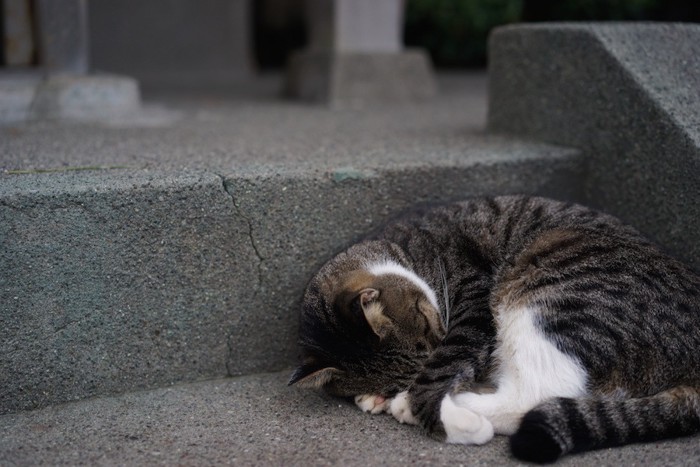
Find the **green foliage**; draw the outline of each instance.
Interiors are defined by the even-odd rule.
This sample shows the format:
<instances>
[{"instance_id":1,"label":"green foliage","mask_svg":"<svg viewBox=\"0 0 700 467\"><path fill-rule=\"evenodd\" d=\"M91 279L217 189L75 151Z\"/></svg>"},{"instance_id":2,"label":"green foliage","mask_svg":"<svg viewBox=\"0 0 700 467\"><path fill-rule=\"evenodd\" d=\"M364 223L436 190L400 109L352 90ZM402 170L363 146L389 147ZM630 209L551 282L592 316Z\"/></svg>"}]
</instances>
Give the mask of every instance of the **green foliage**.
<instances>
[{"instance_id":1,"label":"green foliage","mask_svg":"<svg viewBox=\"0 0 700 467\"><path fill-rule=\"evenodd\" d=\"M406 6L405 29L405 40L407 45L413 45L427 48L437 65L448 66L478 65L485 63L485 52L488 33L495 26L521 20L523 0L408 0Z\"/></svg>"},{"instance_id":2,"label":"green foliage","mask_svg":"<svg viewBox=\"0 0 700 467\"><path fill-rule=\"evenodd\" d=\"M486 45L489 32L494 26L523 21L580 21L635 20L700 21L700 1L678 0L407 0L404 37L406 45L427 48L436 66L449 67L482 66L486 63Z\"/></svg>"},{"instance_id":3,"label":"green foliage","mask_svg":"<svg viewBox=\"0 0 700 467\"><path fill-rule=\"evenodd\" d=\"M536 21L550 20L554 21L603 20L624 20L645 19L651 8L655 7L663 0L567 0L563 1L549 0L526 1L523 20Z\"/></svg>"}]
</instances>

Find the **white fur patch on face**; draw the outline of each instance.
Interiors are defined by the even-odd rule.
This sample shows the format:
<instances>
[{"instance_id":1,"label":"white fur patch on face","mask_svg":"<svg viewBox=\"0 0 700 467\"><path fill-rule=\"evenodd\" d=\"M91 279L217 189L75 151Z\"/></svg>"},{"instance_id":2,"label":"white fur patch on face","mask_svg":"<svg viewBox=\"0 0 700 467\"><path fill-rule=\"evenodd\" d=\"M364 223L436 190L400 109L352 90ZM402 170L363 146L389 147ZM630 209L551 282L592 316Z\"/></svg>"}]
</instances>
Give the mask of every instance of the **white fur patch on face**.
<instances>
[{"instance_id":1,"label":"white fur patch on face","mask_svg":"<svg viewBox=\"0 0 700 467\"><path fill-rule=\"evenodd\" d=\"M436 294L424 280L412 271L393 261L384 261L384 262L368 264L366 268L369 273L378 276L378 275L391 274L397 275L408 280L418 287L423 292L430 303L436 310L439 310Z\"/></svg>"}]
</instances>

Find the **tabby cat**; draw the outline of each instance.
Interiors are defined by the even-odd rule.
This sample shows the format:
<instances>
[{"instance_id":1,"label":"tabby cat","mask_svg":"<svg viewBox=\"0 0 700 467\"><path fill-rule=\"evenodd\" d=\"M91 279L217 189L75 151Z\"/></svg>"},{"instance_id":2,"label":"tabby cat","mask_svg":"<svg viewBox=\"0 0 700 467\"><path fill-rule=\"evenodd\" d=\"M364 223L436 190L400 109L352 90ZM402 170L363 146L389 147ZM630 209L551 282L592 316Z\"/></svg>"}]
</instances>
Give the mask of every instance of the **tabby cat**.
<instances>
[{"instance_id":1,"label":"tabby cat","mask_svg":"<svg viewBox=\"0 0 700 467\"><path fill-rule=\"evenodd\" d=\"M324 389L333 395L354 397L359 408L372 413L389 412L400 422L420 425L432 436L450 443L484 444L496 434L510 435L510 450L519 459L549 463L566 453L692 434L700 431L700 277L613 217L581 206L535 197L508 196L467 201L430 210L390 224L377 235L347 249L326 263L311 281L305 293L300 324L301 363L289 383Z\"/></svg>"}]
</instances>

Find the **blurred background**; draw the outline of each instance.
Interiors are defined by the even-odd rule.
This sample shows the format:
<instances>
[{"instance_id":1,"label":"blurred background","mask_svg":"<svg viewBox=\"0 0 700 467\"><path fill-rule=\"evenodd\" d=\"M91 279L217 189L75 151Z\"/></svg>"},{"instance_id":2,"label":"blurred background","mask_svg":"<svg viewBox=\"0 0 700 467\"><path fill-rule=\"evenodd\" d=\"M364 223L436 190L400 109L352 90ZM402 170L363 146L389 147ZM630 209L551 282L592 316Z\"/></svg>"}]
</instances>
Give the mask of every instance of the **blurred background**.
<instances>
[{"instance_id":1,"label":"blurred background","mask_svg":"<svg viewBox=\"0 0 700 467\"><path fill-rule=\"evenodd\" d=\"M251 68L263 71L283 69L292 51L301 49L307 44L308 32L304 11L305 0L147 0L76 0L86 2L89 14L90 46L95 49L90 58L95 67L118 72L122 67L118 60L104 58L121 56L133 62L123 71L130 72L134 62L153 60L153 55L174 54L173 60L217 62L217 40L220 48L247 47L238 53L248 55ZM403 40L406 46L423 48L428 51L435 66L439 68L466 68L483 67L486 63L486 44L489 31L496 26L520 22L563 21L667 21L700 22L700 1L694 0L405 0ZM0 0L0 37L4 38L0 51L0 67L37 65L36 9L39 1L58 6L62 0ZM242 16L248 17L243 23L230 20ZM239 39L245 36L250 48Z\"/></svg>"},{"instance_id":2,"label":"blurred background","mask_svg":"<svg viewBox=\"0 0 700 467\"><path fill-rule=\"evenodd\" d=\"M565 21L667 21L700 22L700 1L694 0L407 0L405 9L404 42L406 46L421 47L427 50L435 66L439 68L474 68L486 66L486 44L489 31L496 26L520 22ZM282 69L291 51L303 48L307 40L303 9L304 0L258 0L253 2L255 60L260 70Z\"/></svg>"}]
</instances>

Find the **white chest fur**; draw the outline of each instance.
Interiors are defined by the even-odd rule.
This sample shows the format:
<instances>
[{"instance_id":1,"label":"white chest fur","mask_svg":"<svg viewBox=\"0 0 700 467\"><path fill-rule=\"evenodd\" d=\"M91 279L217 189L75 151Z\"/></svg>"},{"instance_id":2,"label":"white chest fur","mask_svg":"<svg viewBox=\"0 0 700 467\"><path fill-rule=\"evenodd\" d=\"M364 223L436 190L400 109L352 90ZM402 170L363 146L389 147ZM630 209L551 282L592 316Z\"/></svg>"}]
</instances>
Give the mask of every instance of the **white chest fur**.
<instances>
[{"instance_id":1,"label":"white chest fur","mask_svg":"<svg viewBox=\"0 0 700 467\"><path fill-rule=\"evenodd\" d=\"M541 402L554 397L580 397L586 393L587 373L576 359L561 352L543 333L534 323L542 310L531 307L497 310L496 318L498 329L498 345L495 356L499 365L496 377L497 391L491 394L462 393L449 397L454 404L442 404L445 409L453 407L464 409L485 417L492 424L496 434L511 434L515 432L523 415ZM466 443L457 433L450 442ZM441 414L441 418L455 418L445 414Z\"/></svg>"}]
</instances>

